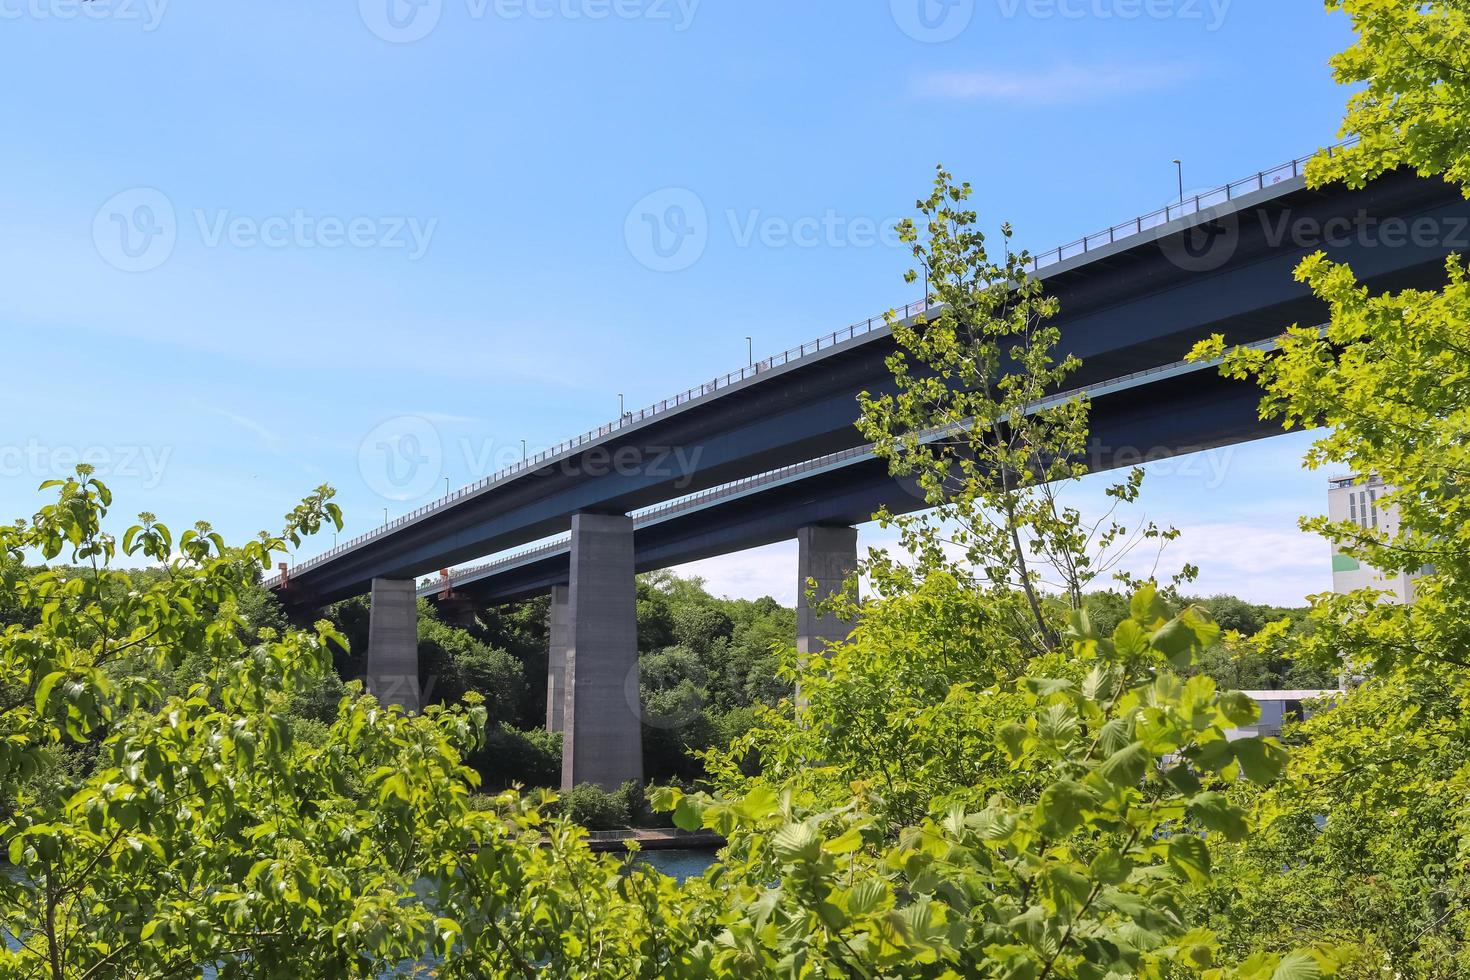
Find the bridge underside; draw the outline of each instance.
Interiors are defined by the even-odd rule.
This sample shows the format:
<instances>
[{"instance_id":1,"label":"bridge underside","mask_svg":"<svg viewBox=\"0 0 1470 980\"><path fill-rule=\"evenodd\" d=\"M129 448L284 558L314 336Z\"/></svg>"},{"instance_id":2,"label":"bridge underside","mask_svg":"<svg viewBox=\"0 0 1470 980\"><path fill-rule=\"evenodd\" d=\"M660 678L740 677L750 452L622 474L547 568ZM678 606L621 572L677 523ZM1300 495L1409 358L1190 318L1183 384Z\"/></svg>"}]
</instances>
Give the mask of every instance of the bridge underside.
<instances>
[{"instance_id":1,"label":"bridge underside","mask_svg":"<svg viewBox=\"0 0 1470 980\"><path fill-rule=\"evenodd\" d=\"M866 456L834 466L650 523L639 523L635 531L634 567L639 574L796 538L800 529L809 526L852 526L870 521L877 510L885 506L895 514L915 512L928 506L912 482L893 479L884 460ZM1150 384L1148 402L1121 393L1097 399L1093 405L1090 469L1100 471L1249 441L1280 433L1280 424L1259 419L1260 389L1224 379L1208 368ZM570 554L566 548L534 555L523 562L511 561L483 578L455 581L453 592L489 606L538 596L567 581Z\"/></svg>"},{"instance_id":2,"label":"bridge underside","mask_svg":"<svg viewBox=\"0 0 1470 980\"><path fill-rule=\"evenodd\" d=\"M455 601L508 602L565 587L562 629L556 630L549 693L561 703L548 711L548 725L566 732L564 785L591 780L610 787L639 775L636 656L629 660L624 634L632 613L631 575L784 540L841 542L881 506L904 513L926 506L914 489L889 477L884 463L863 453L855 422L857 393L893 390L885 360L895 347L885 327L836 337L819 354L775 362L605 431L541 466L466 490L400 524L301 565L279 591L284 602L298 610L364 593L376 582L401 583L573 530L572 542L454 580ZM1298 179L1239 197L1208 216L1193 216L1055 264L1040 273L1048 292L1060 301L1061 350L1084 360L1072 383L1095 390L1089 463L1095 471L1262 438L1280 430L1258 418L1259 391L1221 379L1211 370L1164 373L1104 395L1108 380L1175 362L1197 341L1218 331L1237 344L1273 338L1289 325L1323 323L1327 311L1291 273L1303 257L1320 249L1350 265L1372 291L1442 286L1449 234L1470 224L1470 206L1453 186L1393 172L1363 188L1311 191ZM625 516L681 497L837 454L841 462L802 467L798 474L635 522ZM402 621L375 628L368 672L400 675L416 651ZM1411 236L1391 246L1363 230L1392 222L1440 229L1441 238ZM815 650L840 635L841 627L808 615L804 589L799 619L814 626L798 641ZM828 571L855 563L855 552L803 558ZM1335 241L1310 232L1344 222L1360 231ZM576 690L591 670L598 694ZM374 590L397 596L403 585ZM615 557L593 562L595 550Z\"/></svg>"},{"instance_id":3,"label":"bridge underside","mask_svg":"<svg viewBox=\"0 0 1470 980\"><path fill-rule=\"evenodd\" d=\"M412 579L566 532L575 513L629 513L681 496L861 445L854 423L856 394L892 390L885 359L893 350L892 338L882 328L661 412L538 470L485 488L321 562L294 570L282 600L293 605L318 605L366 592L373 578ZM1331 222L1426 222L1448 234L1470 220L1470 204L1445 183L1394 172L1359 190L1310 191L1297 180L1242 198L1212 220L1226 227L1225 237L1196 257L1184 245L1205 226L1180 220L1150 235L1094 250L1041 271L1047 290L1060 301L1061 348L1084 359L1074 384L1090 385L1180 359L1196 341L1218 331L1240 344L1272 338L1289 325L1323 323L1327 311L1291 273L1301 258L1322 246L1331 258L1351 263L1361 280L1375 291L1442 285L1448 246L1415 236L1391 248L1369 235L1322 243L1302 231ZM1145 441L1166 445L1172 440L1160 434Z\"/></svg>"}]
</instances>

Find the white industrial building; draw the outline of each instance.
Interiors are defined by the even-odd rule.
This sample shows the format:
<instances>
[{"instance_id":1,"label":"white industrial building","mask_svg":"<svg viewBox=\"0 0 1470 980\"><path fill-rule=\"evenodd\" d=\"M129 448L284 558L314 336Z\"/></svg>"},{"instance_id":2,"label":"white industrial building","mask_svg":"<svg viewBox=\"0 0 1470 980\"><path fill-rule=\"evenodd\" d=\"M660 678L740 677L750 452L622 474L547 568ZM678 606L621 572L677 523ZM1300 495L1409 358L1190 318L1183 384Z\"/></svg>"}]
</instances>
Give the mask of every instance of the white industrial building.
<instances>
[{"instance_id":1,"label":"white industrial building","mask_svg":"<svg viewBox=\"0 0 1470 980\"><path fill-rule=\"evenodd\" d=\"M1392 536L1397 532L1398 516L1395 508L1384 505L1382 498L1388 489L1377 474L1364 477L1356 476L1335 477L1329 481L1328 502L1328 517L1335 522L1348 521L1368 530L1376 530ZM1374 569L1364 566L1355 558L1334 550L1332 561L1334 592L1342 594L1366 588L1373 588L1389 593L1395 602L1412 603L1414 593L1413 576L1404 574L1386 576Z\"/></svg>"}]
</instances>

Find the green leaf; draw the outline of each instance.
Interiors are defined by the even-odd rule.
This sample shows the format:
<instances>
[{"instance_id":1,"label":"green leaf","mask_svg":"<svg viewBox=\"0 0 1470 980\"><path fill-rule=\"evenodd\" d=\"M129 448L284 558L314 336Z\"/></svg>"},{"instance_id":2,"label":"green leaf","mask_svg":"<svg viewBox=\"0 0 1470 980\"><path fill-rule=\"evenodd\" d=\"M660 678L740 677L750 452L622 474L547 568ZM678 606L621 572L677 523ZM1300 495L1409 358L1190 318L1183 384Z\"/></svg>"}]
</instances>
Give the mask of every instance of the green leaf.
<instances>
[{"instance_id":1,"label":"green leaf","mask_svg":"<svg viewBox=\"0 0 1470 980\"><path fill-rule=\"evenodd\" d=\"M1132 871L1133 865L1132 861L1126 858L1116 848L1106 848L1093 859L1089 867L1090 874L1097 880L1107 885L1117 885L1126 880Z\"/></svg>"},{"instance_id":2,"label":"green leaf","mask_svg":"<svg viewBox=\"0 0 1470 980\"><path fill-rule=\"evenodd\" d=\"M1188 833L1180 833L1169 839L1167 860L1170 866L1193 883L1202 884L1208 880L1210 868L1210 855L1205 842L1200 838Z\"/></svg>"},{"instance_id":3,"label":"green leaf","mask_svg":"<svg viewBox=\"0 0 1470 980\"><path fill-rule=\"evenodd\" d=\"M1168 608L1158 595L1156 587L1150 584L1145 584L1139 588L1130 599L1130 615L1141 627L1152 627L1156 622L1170 618Z\"/></svg>"},{"instance_id":4,"label":"green leaf","mask_svg":"<svg viewBox=\"0 0 1470 980\"><path fill-rule=\"evenodd\" d=\"M1231 804L1224 794L1216 792L1204 792L1194 797L1188 805L1188 813L1206 829L1221 833L1230 841L1241 841L1248 835L1248 826L1243 810Z\"/></svg>"},{"instance_id":5,"label":"green leaf","mask_svg":"<svg viewBox=\"0 0 1470 980\"><path fill-rule=\"evenodd\" d=\"M865 915L876 909L888 888L883 878L873 877L860 881L847 892L846 903L848 914L854 917Z\"/></svg>"},{"instance_id":6,"label":"green leaf","mask_svg":"<svg viewBox=\"0 0 1470 980\"><path fill-rule=\"evenodd\" d=\"M1239 691L1228 691L1219 696L1218 704L1221 711L1232 725L1239 727L1252 724L1259 719L1259 705L1247 695Z\"/></svg>"},{"instance_id":7,"label":"green leaf","mask_svg":"<svg viewBox=\"0 0 1470 980\"><path fill-rule=\"evenodd\" d=\"M702 825L702 816L701 809L692 798L684 796L679 799L674 810L673 820L677 828L687 831L698 831Z\"/></svg>"},{"instance_id":8,"label":"green leaf","mask_svg":"<svg viewBox=\"0 0 1470 980\"><path fill-rule=\"evenodd\" d=\"M1113 634L1113 641L1117 653L1126 656L1135 656L1144 652L1147 646L1144 631L1135 620L1130 619L1121 621Z\"/></svg>"},{"instance_id":9,"label":"green leaf","mask_svg":"<svg viewBox=\"0 0 1470 980\"><path fill-rule=\"evenodd\" d=\"M772 846L777 856L788 863L807 862L815 861L821 855L821 839L815 827L809 822L784 825L772 835Z\"/></svg>"},{"instance_id":10,"label":"green leaf","mask_svg":"<svg viewBox=\"0 0 1470 980\"><path fill-rule=\"evenodd\" d=\"M1093 793L1083 785L1071 780L1061 780L1049 786L1042 793L1036 809L1036 814L1048 834L1055 838L1064 837L1081 824L1085 811L1097 803Z\"/></svg>"},{"instance_id":11,"label":"green leaf","mask_svg":"<svg viewBox=\"0 0 1470 980\"><path fill-rule=\"evenodd\" d=\"M1285 955L1277 966L1272 975L1272 980L1317 980L1321 975L1320 967L1316 959L1306 952L1300 951L1294 951Z\"/></svg>"},{"instance_id":12,"label":"green leaf","mask_svg":"<svg viewBox=\"0 0 1470 980\"><path fill-rule=\"evenodd\" d=\"M1023 726L1015 722L1007 722L1000 730L999 734L1007 753L1013 761L1019 761L1024 755L1024 748L1026 740L1031 736L1031 732Z\"/></svg>"},{"instance_id":13,"label":"green leaf","mask_svg":"<svg viewBox=\"0 0 1470 980\"><path fill-rule=\"evenodd\" d=\"M1137 741L1113 753L1099 766L1098 772L1113 785L1121 787L1137 786L1142 780L1151 756L1144 743Z\"/></svg>"},{"instance_id":14,"label":"green leaf","mask_svg":"<svg viewBox=\"0 0 1470 980\"><path fill-rule=\"evenodd\" d=\"M38 685L35 696L35 704L38 712L43 714L47 713L50 696L57 683L66 677L66 672L58 670L47 674Z\"/></svg>"},{"instance_id":15,"label":"green leaf","mask_svg":"<svg viewBox=\"0 0 1470 980\"><path fill-rule=\"evenodd\" d=\"M1234 741L1231 746L1245 778L1259 784L1268 784L1280 777L1287 764L1288 756L1287 750L1273 739L1254 737Z\"/></svg>"},{"instance_id":16,"label":"green leaf","mask_svg":"<svg viewBox=\"0 0 1470 980\"><path fill-rule=\"evenodd\" d=\"M755 821L772 816L777 812L779 805L777 794L770 787L761 785L750 790L747 795L732 807L733 813L748 821Z\"/></svg>"}]
</instances>

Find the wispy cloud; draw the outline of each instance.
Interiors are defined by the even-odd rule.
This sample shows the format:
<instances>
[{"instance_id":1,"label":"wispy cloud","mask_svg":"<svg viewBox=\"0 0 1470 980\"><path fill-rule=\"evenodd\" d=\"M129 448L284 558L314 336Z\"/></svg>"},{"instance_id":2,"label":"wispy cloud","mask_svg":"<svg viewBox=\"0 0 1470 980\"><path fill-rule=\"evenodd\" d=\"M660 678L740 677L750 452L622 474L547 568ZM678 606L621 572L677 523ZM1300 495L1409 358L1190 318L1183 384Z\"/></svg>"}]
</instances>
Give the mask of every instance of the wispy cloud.
<instances>
[{"instance_id":1,"label":"wispy cloud","mask_svg":"<svg viewBox=\"0 0 1470 980\"><path fill-rule=\"evenodd\" d=\"M1083 103L1116 96L1156 90L1196 74L1190 66L1169 64L1114 66L1086 66L1063 64L1046 69L1013 71L992 69L927 71L913 78L912 91L918 98L953 101L982 101L1053 105Z\"/></svg>"},{"instance_id":2,"label":"wispy cloud","mask_svg":"<svg viewBox=\"0 0 1470 980\"><path fill-rule=\"evenodd\" d=\"M219 416L246 430L250 431L259 437L267 449L273 452L279 452L282 444L282 439L276 432L262 423L243 415L215 406L203 406L206 411Z\"/></svg>"}]
</instances>

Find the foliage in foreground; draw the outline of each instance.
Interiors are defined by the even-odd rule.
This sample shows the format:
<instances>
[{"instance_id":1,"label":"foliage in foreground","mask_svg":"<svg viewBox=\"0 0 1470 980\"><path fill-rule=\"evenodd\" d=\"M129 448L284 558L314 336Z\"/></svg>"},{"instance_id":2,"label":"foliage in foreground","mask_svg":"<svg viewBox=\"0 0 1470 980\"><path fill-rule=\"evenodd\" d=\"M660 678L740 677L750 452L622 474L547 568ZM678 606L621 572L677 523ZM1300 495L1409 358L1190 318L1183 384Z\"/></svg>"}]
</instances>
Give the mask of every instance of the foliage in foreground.
<instances>
[{"instance_id":1,"label":"foliage in foreground","mask_svg":"<svg viewBox=\"0 0 1470 980\"><path fill-rule=\"evenodd\" d=\"M1229 348L1220 336L1196 348L1195 358L1222 358L1226 376L1256 380L1266 391L1261 414L1292 427L1327 427L1307 456L1307 465L1381 477L1388 488L1379 503L1398 512L1397 527L1376 529L1314 517L1302 523L1368 568L1415 575L1412 605L1386 603L1375 590L1314 597L1305 630L1291 637L1269 628L1251 642L1256 651L1291 654L1317 669L1344 668L1363 682L1328 711L1300 727L1286 779L1247 801L1262 828L1248 843L1226 853L1213 916L1231 948L1284 948L1308 938L1340 945L1346 977L1452 978L1470 976L1470 753L1470 524L1464 517L1470 459L1470 271L1460 256L1448 257L1443 287L1374 295L1351 269L1319 252L1303 260L1296 273L1331 310L1326 328L1293 327L1274 355ZM1470 198L1470 100L1470 9L1463 0L1417 4L1385 0L1328 0L1352 19L1357 42L1332 61L1339 82L1364 85L1350 97L1341 135L1360 139L1348 151L1319 156L1307 169L1313 187L1337 180L1355 187L1400 166L1457 183Z\"/></svg>"},{"instance_id":2,"label":"foliage in foreground","mask_svg":"<svg viewBox=\"0 0 1470 980\"><path fill-rule=\"evenodd\" d=\"M441 976L709 977L730 975L1063 978L1226 976L1303 980L1337 969L1347 976L1462 977L1466 929L1466 664L1470 541L1463 516L1470 320L1462 268L1452 261L1445 291L1370 297L1345 269L1314 257L1300 273L1333 306L1328 338L1295 331L1276 360L1232 351L1224 370L1263 382L1268 414L1333 428L1312 459L1379 473L1396 488L1404 525L1393 539L1315 523L1345 551L1384 569L1427 569L1415 607L1388 607L1369 594L1318 601L1302 634L1271 626L1250 642L1262 652L1298 645L1308 665L1325 670L1344 656L1368 681L1299 731L1294 759L1271 739L1227 740L1225 730L1255 717L1248 700L1191 671L1218 628L1200 608L1171 609L1151 584L1137 589L1106 631L1092 625L1077 590L1102 564L1047 480L1077 475L1063 458L1083 432L1084 409L1023 416L1053 371L1042 303L1017 319L1003 301L1009 268L989 264L951 187L936 187L940 248L924 257L963 319L906 345L919 361L964 373L962 343L994 370L1005 353L1031 374L956 405L926 403L922 370L899 400L868 405L890 463L911 473L969 529L957 544L996 574L979 581L954 574L937 525L908 525L922 561L912 576L881 560L880 601L830 663L788 664L807 702L800 724L767 711L745 739L768 764L756 777L726 758L716 794L662 793L678 824L717 828L731 840L719 867L681 886L647 868L589 854L577 826L545 816L547 800L502 793L485 806L470 802L477 775L465 762L486 731L478 700L411 719L349 689L331 720L301 738L291 712L330 670L332 629L249 628L241 598L275 554L338 515L324 488L290 515L284 532L233 550L202 526L177 538L148 517L114 540L103 527L111 495L83 469L33 519L0 528L0 603L10 623L0 640L0 792L17 806L2 832L18 874L0 884L0 924L16 942L0 952L0 975L66 977L197 975L209 963L224 977L363 976L434 966ZM1464 180L1465 4L1329 0L1353 16L1361 42L1335 63L1341 78L1371 82L1348 116L1365 142L1321 173L1352 180L1404 162ZM930 419L948 434L973 417L986 422L935 454L902 433ZM163 572L140 583L110 566L119 552L154 562ZM26 555L62 556L83 568L12 574ZM182 692L161 680L187 662L197 680ZM1040 588L1039 567L1061 573L1061 600Z\"/></svg>"},{"instance_id":3,"label":"foliage in foreground","mask_svg":"<svg viewBox=\"0 0 1470 980\"><path fill-rule=\"evenodd\" d=\"M223 976L364 976L435 956L442 976L520 975L536 968L573 976L715 976L729 973L1102 976L1108 968L1150 975L1170 964L1204 971L1215 947L1209 933L1190 927L1182 896L1210 876L1212 842L1244 833L1243 813L1201 778L1268 780L1281 769L1282 751L1268 741L1227 742L1223 730L1253 715L1249 700L1217 693L1207 677L1183 682L1172 671L1212 638L1214 627L1194 609L1174 615L1147 589L1134 597L1130 618L1104 639L1080 617L1071 625L1073 654L1093 665L1082 679L1027 677L1016 684L1019 711L998 736L1011 767L1034 774L1042 792L955 806L902 831L877 820L866 792L833 809L796 788L756 788L742 797L669 797L679 821L716 827L732 839L723 869L681 888L658 874L588 853L574 825L544 818L538 802L505 793L488 810L469 803L475 775L463 762L483 727L482 705L406 717L356 693L344 699L336 719L311 744L293 738L283 715L292 695L329 669L330 631L242 634L234 603L239 587L289 539L334 515L325 491L303 504L283 535L231 550L212 534L186 534L174 545L166 528L147 521L114 540L103 530L109 491L85 473L57 488L57 500L29 522L0 529L8 554L32 548L96 565L89 575L33 577L15 601L38 612L36 625L4 633L3 684L21 696L8 706L0 783L22 803L5 835L19 874L0 891L0 919L21 944L0 954L4 974L63 977L187 973L212 962ZM191 691L155 700L146 685L147 667L198 653L215 665ZM118 547L166 562L170 573L145 590L127 589L109 565ZM49 756L64 743L95 745L96 764L82 774L56 772Z\"/></svg>"}]
</instances>

